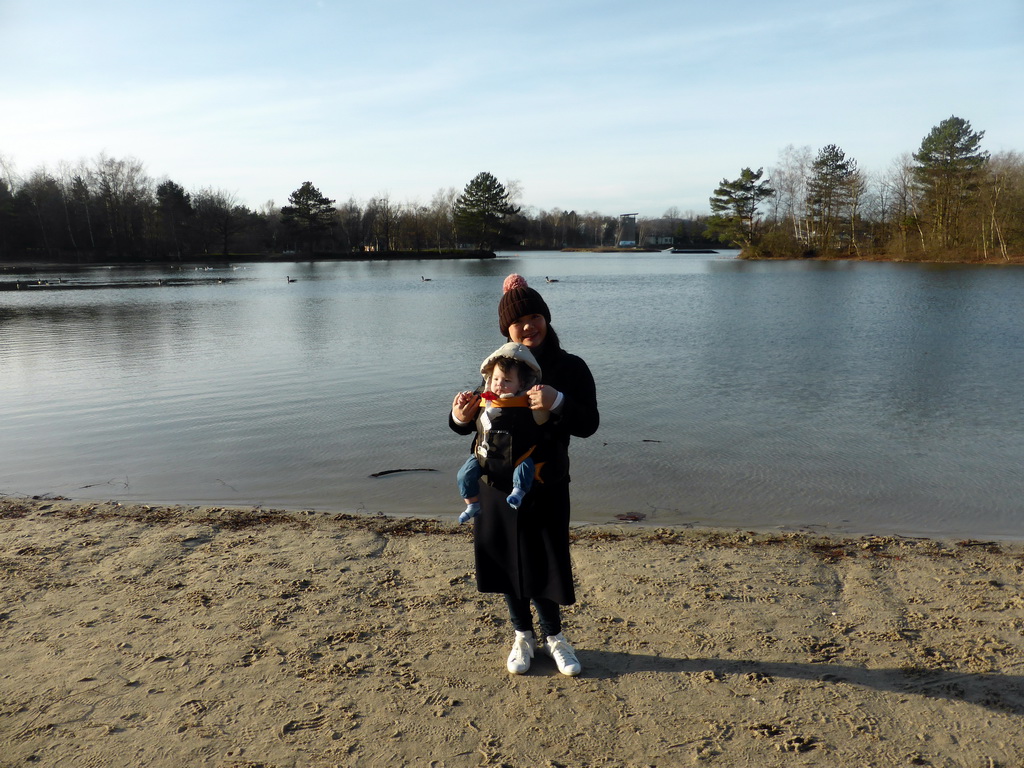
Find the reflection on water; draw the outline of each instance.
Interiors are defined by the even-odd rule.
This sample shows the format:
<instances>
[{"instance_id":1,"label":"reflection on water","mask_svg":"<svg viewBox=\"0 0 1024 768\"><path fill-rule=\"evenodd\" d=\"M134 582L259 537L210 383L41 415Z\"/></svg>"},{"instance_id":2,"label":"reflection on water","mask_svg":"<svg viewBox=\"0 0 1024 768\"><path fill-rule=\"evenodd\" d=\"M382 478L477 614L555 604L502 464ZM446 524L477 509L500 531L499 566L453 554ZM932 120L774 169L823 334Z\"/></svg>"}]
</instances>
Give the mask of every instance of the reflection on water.
<instances>
[{"instance_id":1,"label":"reflection on water","mask_svg":"<svg viewBox=\"0 0 1024 768\"><path fill-rule=\"evenodd\" d=\"M454 390L475 385L478 361L498 344L496 304L503 276L519 270L544 294L565 347L587 359L597 379L603 424L595 438L573 443L574 518L606 522L623 513L645 513L649 522L759 528L813 526L836 530L1024 537L1019 495L1024 422L1015 387L1024 373L1018 314L1024 271L1015 269L848 263L751 263L715 256L552 254L508 254L496 260L241 265L185 274L180 270L81 270L47 277L104 287L0 291L0 385L5 436L0 463L0 492L163 502L247 504L447 515L460 511L453 474L468 446L443 423ZM398 467L438 470L370 478L373 473ZM7 273L3 281L36 277Z\"/></svg>"}]
</instances>

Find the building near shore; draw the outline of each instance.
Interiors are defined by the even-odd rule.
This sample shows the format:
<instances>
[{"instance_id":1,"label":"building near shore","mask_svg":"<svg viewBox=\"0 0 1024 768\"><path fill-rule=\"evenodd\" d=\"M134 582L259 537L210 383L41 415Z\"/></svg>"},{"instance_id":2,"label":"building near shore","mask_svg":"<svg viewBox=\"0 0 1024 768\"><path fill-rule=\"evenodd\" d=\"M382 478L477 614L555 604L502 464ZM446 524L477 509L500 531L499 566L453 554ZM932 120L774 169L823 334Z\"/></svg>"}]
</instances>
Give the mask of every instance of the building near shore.
<instances>
[{"instance_id":1,"label":"building near shore","mask_svg":"<svg viewBox=\"0 0 1024 768\"><path fill-rule=\"evenodd\" d=\"M636 221L637 213L623 214L619 216L619 228L617 238L617 245L620 247L635 247L637 243L636 226Z\"/></svg>"}]
</instances>

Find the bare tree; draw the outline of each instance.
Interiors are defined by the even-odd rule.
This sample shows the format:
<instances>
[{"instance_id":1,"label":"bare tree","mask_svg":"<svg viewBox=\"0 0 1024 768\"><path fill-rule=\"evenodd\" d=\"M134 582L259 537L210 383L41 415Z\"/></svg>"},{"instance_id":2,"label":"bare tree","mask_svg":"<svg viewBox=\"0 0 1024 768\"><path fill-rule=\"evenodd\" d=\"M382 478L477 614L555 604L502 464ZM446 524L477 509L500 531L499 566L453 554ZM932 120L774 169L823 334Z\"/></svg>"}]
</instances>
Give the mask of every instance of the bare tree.
<instances>
[{"instance_id":1,"label":"bare tree","mask_svg":"<svg viewBox=\"0 0 1024 768\"><path fill-rule=\"evenodd\" d=\"M989 257L990 251L995 251L1003 260L1008 260L1011 238L1021 244L1020 234L1024 231L1022 223L1024 216L1024 157L1016 152L1002 152L990 157L980 189L981 214L979 220L983 256Z\"/></svg>"},{"instance_id":2,"label":"bare tree","mask_svg":"<svg viewBox=\"0 0 1024 768\"><path fill-rule=\"evenodd\" d=\"M358 248L362 248L365 242L363 235L363 210L355 198L351 198L338 208L337 218L340 232L341 246L344 251L350 252Z\"/></svg>"},{"instance_id":3,"label":"bare tree","mask_svg":"<svg viewBox=\"0 0 1024 768\"><path fill-rule=\"evenodd\" d=\"M860 256L860 239L859 235L861 215L861 209L867 190L867 175L858 168L854 168L846 181L846 193L848 206L849 226L848 253Z\"/></svg>"},{"instance_id":4,"label":"bare tree","mask_svg":"<svg viewBox=\"0 0 1024 768\"><path fill-rule=\"evenodd\" d=\"M447 247L455 247L454 211L454 206L459 194L458 190L453 187L439 189L434 195L430 204L430 212L434 245L439 252Z\"/></svg>"},{"instance_id":5,"label":"bare tree","mask_svg":"<svg viewBox=\"0 0 1024 768\"><path fill-rule=\"evenodd\" d=\"M516 179L508 179L504 185L507 196L508 203L514 207L520 207L523 194L523 186L520 180Z\"/></svg>"},{"instance_id":6,"label":"bare tree","mask_svg":"<svg viewBox=\"0 0 1024 768\"><path fill-rule=\"evenodd\" d=\"M205 249L208 253L213 243L225 259L229 254L232 238L244 230L250 213L247 208L240 205L235 194L224 190L205 188L195 192L192 196L195 213Z\"/></svg>"},{"instance_id":7,"label":"bare tree","mask_svg":"<svg viewBox=\"0 0 1024 768\"><path fill-rule=\"evenodd\" d=\"M913 161L909 153L903 153L892 162L881 184L889 201L889 215L895 229L897 253L905 257L911 255L910 240L913 231L920 237L920 250L925 251L925 241L918 211L919 207L913 175Z\"/></svg>"},{"instance_id":8,"label":"bare tree","mask_svg":"<svg viewBox=\"0 0 1024 768\"><path fill-rule=\"evenodd\" d=\"M143 248L144 223L153 206L152 182L146 174L142 162L134 158L116 159L100 154L93 163L90 174L90 188L94 189L103 211L109 244L117 258L141 257Z\"/></svg>"},{"instance_id":9,"label":"bare tree","mask_svg":"<svg viewBox=\"0 0 1024 768\"><path fill-rule=\"evenodd\" d=\"M776 193L772 202L772 218L778 223L787 222L794 239L802 243L807 243L809 239L806 208L807 186L813 160L813 154L810 146L797 147L789 145L780 152L778 163L771 169L770 174Z\"/></svg>"},{"instance_id":10,"label":"bare tree","mask_svg":"<svg viewBox=\"0 0 1024 768\"><path fill-rule=\"evenodd\" d=\"M367 206L367 212L372 211L371 236L375 251L390 251L395 250L395 240L398 234L399 219L398 210L391 202L389 194L385 193L370 200Z\"/></svg>"}]
</instances>

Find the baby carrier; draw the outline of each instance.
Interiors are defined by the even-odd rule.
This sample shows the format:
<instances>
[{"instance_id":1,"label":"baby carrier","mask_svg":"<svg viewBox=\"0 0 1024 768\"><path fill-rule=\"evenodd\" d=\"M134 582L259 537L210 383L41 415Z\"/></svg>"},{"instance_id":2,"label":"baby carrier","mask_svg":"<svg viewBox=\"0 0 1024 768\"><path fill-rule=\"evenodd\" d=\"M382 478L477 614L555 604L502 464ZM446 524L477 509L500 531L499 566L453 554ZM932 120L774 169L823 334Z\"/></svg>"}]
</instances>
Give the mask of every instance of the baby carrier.
<instances>
[{"instance_id":1,"label":"baby carrier","mask_svg":"<svg viewBox=\"0 0 1024 768\"><path fill-rule=\"evenodd\" d=\"M481 398L481 410L477 420L477 433L474 443L474 453L482 469L492 485L501 488L510 486L513 469L529 457L535 461L535 481L543 482L542 473L543 460L537 453L543 437L543 427L537 424L528 403L528 398L524 395L515 397L490 400Z\"/></svg>"},{"instance_id":2,"label":"baby carrier","mask_svg":"<svg viewBox=\"0 0 1024 768\"><path fill-rule=\"evenodd\" d=\"M499 488L506 489L510 487L514 469L529 457L535 462L534 480L543 483L541 472L544 452L542 444L547 433L538 423L534 412L529 406L529 397L522 393L515 396L498 397L488 391L481 395L476 435L473 445L473 453L490 483ZM530 372L523 382L524 390L541 380L542 370L528 347L510 341L493 352L481 363L480 372L486 377L498 358L509 358L517 360L526 365ZM544 422L547 418L546 412L541 418Z\"/></svg>"}]
</instances>

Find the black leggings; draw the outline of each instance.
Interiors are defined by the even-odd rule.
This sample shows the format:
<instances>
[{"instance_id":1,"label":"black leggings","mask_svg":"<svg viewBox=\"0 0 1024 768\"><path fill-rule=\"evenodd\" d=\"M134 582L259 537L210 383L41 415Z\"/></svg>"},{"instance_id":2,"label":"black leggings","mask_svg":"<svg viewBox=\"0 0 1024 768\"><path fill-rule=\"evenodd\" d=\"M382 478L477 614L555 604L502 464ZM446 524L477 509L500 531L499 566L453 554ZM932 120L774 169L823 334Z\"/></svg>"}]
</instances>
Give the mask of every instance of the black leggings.
<instances>
[{"instance_id":1,"label":"black leggings","mask_svg":"<svg viewBox=\"0 0 1024 768\"><path fill-rule=\"evenodd\" d=\"M542 636L549 636L561 634L560 605L552 600L540 597L532 598L533 605L536 607ZM531 598L518 598L506 593L505 598L508 606L511 620L515 630L525 632L534 630L530 604Z\"/></svg>"}]
</instances>

